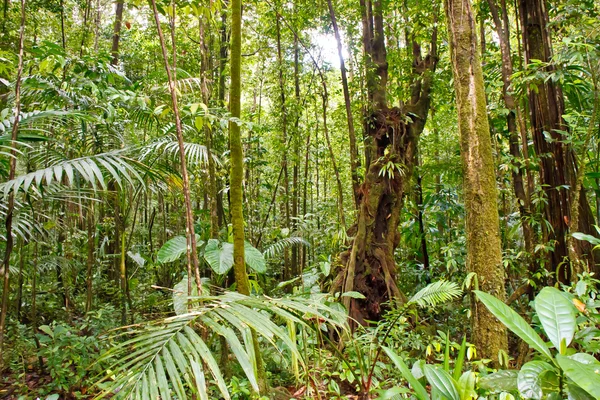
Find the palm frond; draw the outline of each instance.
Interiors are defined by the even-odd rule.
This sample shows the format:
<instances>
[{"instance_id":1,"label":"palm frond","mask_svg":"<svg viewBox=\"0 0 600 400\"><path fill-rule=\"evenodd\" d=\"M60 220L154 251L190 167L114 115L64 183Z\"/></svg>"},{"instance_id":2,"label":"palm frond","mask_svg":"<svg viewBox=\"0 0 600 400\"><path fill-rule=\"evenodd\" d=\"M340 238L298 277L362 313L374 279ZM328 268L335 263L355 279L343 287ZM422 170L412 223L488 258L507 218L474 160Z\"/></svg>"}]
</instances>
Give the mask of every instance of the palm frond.
<instances>
[{"instance_id":1,"label":"palm frond","mask_svg":"<svg viewBox=\"0 0 600 400\"><path fill-rule=\"evenodd\" d=\"M196 330L200 327L224 338L254 390L258 392L258 383L254 368L254 352L250 338L251 329L278 352L280 343L298 359L303 360L286 328L273 322L273 318L293 322L299 326L308 327L307 320L325 321L336 327L345 326L346 314L326 305L323 297L298 297L279 299L245 296L231 291L219 296L202 297L203 304L192 312L158 321L143 328L122 333L112 338L129 337L108 351L99 361L112 363L97 385L103 389L98 398L113 396L117 399L169 399L173 393L180 400L196 395L203 399L213 398L208 387L209 378L224 399L230 398L225 380L210 346Z\"/></svg>"},{"instance_id":2,"label":"palm frond","mask_svg":"<svg viewBox=\"0 0 600 400\"><path fill-rule=\"evenodd\" d=\"M153 142L143 147L140 154L140 159L144 160L161 156L169 157L171 159L177 162L179 161L179 145L175 137L170 134L167 138L161 139ZM184 142L184 151L188 165L206 165L208 161L208 154L206 146L196 143ZM213 154L213 158L220 166L220 159Z\"/></svg>"},{"instance_id":3,"label":"palm frond","mask_svg":"<svg viewBox=\"0 0 600 400\"><path fill-rule=\"evenodd\" d=\"M65 123L69 120L75 119L90 118L81 112L70 110L36 110L29 112L24 112L20 114L19 123L19 132L29 132L50 131L52 127L55 127ZM5 133L10 132L14 123L14 115L0 120L0 133L4 134Z\"/></svg>"},{"instance_id":4,"label":"palm frond","mask_svg":"<svg viewBox=\"0 0 600 400\"><path fill-rule=\"evenodd\" d=\"M428 305L433 306L445 302L450 301L460 296L462 292L456 283L442 280L430 284L418 292L410 298L408 303L415 303L420 306L424 306Z\"/></svg>"},{"instance_id":5,"label":"palm frond","mask_svg":"<svg viewBox=\"0 0 600 400\"><path fill-rule=\"evenodd\" d=\"M6 197L12 191L16 193L21 189L27 193L34 187L41 190L44 185L61 184L75 186L81 181L91 185L94 191L98 189L98 184L102 189L106 189L106 177L114 179L121 188L125 181L134 186L134 179L144 186L145 182L143 176L153 172L149 168L139 161L129 157L123 149L105 153L63 161L45 168L19 176L12 180L0 184L0 191Z\"/></svg>"},{"instance_id":6,"label":"palm frond","mask_svg":"<svg viewBox=\"0 0 600 400\"><path fill-rule=\"evenodd\" d=\"M310 243L302 237L289 237L282 239L271 245L266 248L263 252L265 258L269 258L282 253L286 249L296 246L303 246L310 247Z\"/></svg>"}]
</instances>

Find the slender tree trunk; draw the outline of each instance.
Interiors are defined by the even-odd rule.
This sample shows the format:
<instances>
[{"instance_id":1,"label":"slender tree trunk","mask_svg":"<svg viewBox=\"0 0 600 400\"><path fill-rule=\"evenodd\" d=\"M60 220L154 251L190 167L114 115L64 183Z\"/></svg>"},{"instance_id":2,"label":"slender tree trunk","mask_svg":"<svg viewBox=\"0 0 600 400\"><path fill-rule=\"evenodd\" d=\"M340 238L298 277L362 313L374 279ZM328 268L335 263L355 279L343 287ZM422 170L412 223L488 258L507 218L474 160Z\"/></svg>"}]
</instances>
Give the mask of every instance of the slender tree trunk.
<instances>
[{"instance_id":1,"label":"slender tree trunk","mask_svg":"<svg viewBox=\"0 0 600 400\"><path fill-rule=\"evenodd\" d=\"M91 6L91 0L87 0L85 4L84 12L83 27L82 39L81 39L79 56L82 57L83 55L83 50L86 43L89 29L88 26L88 20L91 13L92 4Z\"/></svg>"},{"instance_id":2,"label":"slender tree trunk","mask_svg":"<svg viewBox=\"0 0 600 400\"><path fill-rule=\"evenodd\" d=\"M21 238L19 241L19 269L16 304L16 313L18 321L22 321L22 315L21 311L22 307L22 299L24 279L24 272L25 256L23 240Z\"/></svg>"},{"instance_id":3,"label":"slender tree trunk","mask_svg":"<svg viewBox=\"0 0 600 400\"><path fill-rule=\"evenodd\" d=\"M65 0L60 0L60 5L59 3L60 9L60 16L61 36L61 41L63 49L64 50L66 51L66 43L65 22L64 1Z\"/></svg>"},{"instance_id":4,"label":"slender tree trunk","mask_svg":"<svg viewBox=\"0 0 600 400\"><path fill-rule=\"evenodd\" d=\"M244 227L243 204L243 178L244 174L243 161L243 150L241 140L241 126L236 122L230 121L229 126L230 154L231 165L230 176L230 189L231 207L230 205L233 234L234 273L238 292L245 295L250 295L250 286L246 268L244 250ZM233 118L241 118L241 57L242 35L242 7L241 0L231 0L231 43L230 47L231 55L230 68L231 72L230 89L230 112ZM257 372L260 392L264 394L268 389L264 367L255 331L253 334L253 344L255 352Z\"/></svg>"},{"instance_id":5,"label":"slender tree trunk","mask_svg":"<svg viewBox=\"0 0 600 400\"><path fill-rule=\"evenodd\" d=\"M340 67L345 106L347 118L350 147L350 164L355 208L358 209L359 205L359 187L360 185L358 173L359 165L359 160L352 112L350 95L346 70L343 54L341 39L332 0L327 0L329 12L337 44L338 54L340 62Z\"/></svg>"},{"instance_id":6,"label":"slender tree trunk","mask_svg":"<svg viewBox=\"0 0 600 400\"><path fill-rule=\"evenodd\" d=\"M228 55L228 45L227 22L227 14L226 10L229 0L223 0L223 8L221 14L220 39L219 54L218 83L219 91L218 89L219 106L225 106L226 80L225 82L226 76L225 71Z\"/></svg>"},{"instance_id":7,"label":"slender tree trunk","mask_svg":"<svg viewBox=\"0 0 600 400\"><path fill-rule=\"evenodd\" d=\"M124 0L117 0L115 12L114 30L113 33L111 52L112 58L111 64L116 66L119 62L119 48L120 36L122 24L122 20L124 5Z\"/></svg>"},{"instance_id":8,"label":"slender tree trunk","mask_svg":"<svg viewBox=\"0 0 600 400\"><path fill-rule=\"evenodd\" d=\"M93 272L95 248L95 235L94 212L93 202L91 202L87 213L87 232L88 236L87 251L87 260L86 283L86 304L85 309L86 313L91 312L93 297L92 285L93 279Z\"/></svg>"},{"instance_id":9,"label":"slender tree trunk","mask_svg":"<svg viewBox=\"0 0 600 400\"><path fill-rule=\"evenodd\" d=\"M456 94L463 169L466 217L467 251L467 271L476 273L479 284L479 289L490 293L505 301L504 272L499 228L495 171L486 106L483 75L477 43L475 21L470 0L445 0L455 90ZM507 338L506 327L493 316L485 307L472 304L472 340L483 357L498 361L499 350L507 351Z\"/></svg>"},{"instance_id":10,"label":"slender tree trunk","mask_svg":"<svg viewBox=\"0 0 600 400\"><path fill-rule=\"evenodd\" d=\"M588 51L586 50L588 69L590 73L593 85L593 108L588 127L581 149L581 155L578 162L576 158L574 160L576 173L574 186L571 199L571 219L569 225L570 232L577 232L580 220L580 195L585 196L585 192L582 193L583 184L585 173L585 164L584 159L592 139L597 128L596 123L598 119L598 115L600 104L598 78L594 67L591 63ZM568 239L568 251L571 262L573 266L574 278L577 279L577 275L585 271L589 272L588 264L587 266L581 258L578 249L578 240L571 234Z\"/></svg>"},{"instance_id":11,"label":"slender tree trunk","mask_svg":"<svg viewBox=\"0 0 600 400\"><path fill-rule=\"evenodd\" d=\"M287 113L285 87L285 82L283 73L284 69L281 41L280 14L276 12L276 31L277 45L278 71L281 107L281 126L283 151L282 158L283 177L284 199L283 199L286 228L290 229L290 207L289 202L290 198L289 193L288 157L287 151L288 145L287 118ZM284 249L284 261L283 280L290 280L291 274L288 249Z\"/></svg>"},{"instance_id":12,"label":"slender tree trunk","mask_svg":"<svg viewBox=\"0 0 600 400\"><path fill-rule=\"evenodd\" d=\"M9 275L11 254L13 249L14 241L12 233L12 227L14 208L14 191L11 191L8 195L5 224L6 236L6 241L5 252L2 264L3 276L3 283L2 302L0 308L0 371L4 370L4 336L9 298ZM9 163L9 172L8 181L13 180L15 176L17 151L16 146L18 135L21 107L20 94L22 73L23 69L23 52L24 40L25 18L25 0L21 0L21 12L19 36L17 73L15 87L15 114L12 128Z\"/></svg>"},{"instance_id":13,"label":"slender tree trunk","mask_svg":"<svg viewBox=\"0 0 600 400\"><path fill-rule=\"evenodd\" d=\"M170 92L172 109L174 114L176 131L179 149L180 165L182 175L184 200L186 216L187 259L194 272L198 294L202 294L202 286L199 268L199 263L197 251L197 245L195 233L193 211L191 201L189 176L187 169L182 126L178 107L176 83L169 62L164 38L160 22L156 4L156 0L152 0L153 11L161 46L164 65L167 74ZM188 274L188 280L191 281L191 277ZM173 43L174 51L175 53L175 43ZM176 69L175 64L172 69Z\"/></svg>"},{"instance_id":14,"label":"slender tree trunk","mask_svg":"<svg viewBox=\"0 0 600 400\"><path fill-rule=\"evenodd\" d=\"M96 54L98 50L99 38L99 33L101 22L101 5L100 0L96 0L96 5L95 9L96 13L94 31L94 51Z\"/></svg>"},{"instance_id":15,"label":"slender tree trunk","mask_svg":"<svg viewBox=\"0 0 600 400\"><path fill-rule=\"evenodd\" d=\"M208 171L208 194L210 207L210 238L217 239L219 235L219 227L217 193L216 166L212 154L214 144L212 130L207 123L203 124L206 140ZM209 56L208 47L205 41L205 34L206 32L204 20L199 19L200 33L199 37L200 41L201 59L200 71L201 75L201 84L202 96L204 104L208 105L210 97L210 92L206 76L208 72Z\"/></svg>"}]
</instances>

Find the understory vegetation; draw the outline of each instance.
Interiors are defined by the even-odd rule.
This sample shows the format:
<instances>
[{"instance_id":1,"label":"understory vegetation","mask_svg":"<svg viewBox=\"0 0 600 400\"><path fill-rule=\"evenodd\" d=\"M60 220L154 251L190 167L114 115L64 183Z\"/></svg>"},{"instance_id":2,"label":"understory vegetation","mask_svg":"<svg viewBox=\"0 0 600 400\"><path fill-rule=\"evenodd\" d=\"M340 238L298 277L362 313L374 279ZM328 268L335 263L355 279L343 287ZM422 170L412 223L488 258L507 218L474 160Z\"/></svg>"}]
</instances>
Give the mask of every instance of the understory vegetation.
<instances>
[{"instance_id":1,"label":"understory vegetation","mask_svg":"<svg viewBox=\"0 0 600 400\"><path fill-rule=\"evenodd\" d=\"M316 2L271 0L3 0L0 16L0 399L286 399L433 400L600 399L600 3L596 0L442 0L320 0Z\"/></svg>"}]
</instances>

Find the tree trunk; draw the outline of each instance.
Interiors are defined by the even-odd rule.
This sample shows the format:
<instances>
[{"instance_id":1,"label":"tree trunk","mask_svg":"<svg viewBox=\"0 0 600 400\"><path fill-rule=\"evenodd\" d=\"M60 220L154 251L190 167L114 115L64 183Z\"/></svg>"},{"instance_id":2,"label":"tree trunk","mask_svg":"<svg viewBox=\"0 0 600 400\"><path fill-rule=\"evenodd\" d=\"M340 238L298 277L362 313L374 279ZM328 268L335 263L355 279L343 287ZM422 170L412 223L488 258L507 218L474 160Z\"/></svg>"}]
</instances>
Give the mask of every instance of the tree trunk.
<instances>
[{"instance_id":1,"label":"tree trunk","mask_svg":"<svg viewBox=\"0 0 600 400\"><path fill-rule=\"evenodd\" d=\"M511 155L513 159L512 177L513 179L513 188L518 204L518 208L520 213L526 253L527 252L529 257L533 257L535 243L534 232L530 222L531 212L531 204L530 193L524 189L526 188L522 170L523 163L516 118L517 116L517 103L510 89L513 66L510 45L510 27L508 21L508 17L505 0L501 0L501 16L495 0L487 0L490 8L495 27L499 40L502 59L503 96L505 105L508 110L507 121L507 128L509 135L509 146ZM530 261L529 270L532 275L537 268L536 263Z\"/></svg>"},{"instance_id":2,"label":"tree trunk","mask_svg":"<svg viewBox=\"0 0 600 400\"><path fill-rule=\"evenodd\" d=\"M87 251L87 260L86 283L86 304L85 309L86 313L90 312L92 307L93 295L92 287L93 271L94 262L95 242L94 210L93 203L94 202L90 202L89 208L87 212L87 232L88 236Z\"/></svg>"},{"instance_id":3,"label":"tree trunk","mask_svg":"<svg viewBox=\"0 0 600 400\"><path fill-rule=\"evenodd\" d=\"M5 252L2 264L3 274L3 285L2 300L0 308L0 371L4 369L3 356L4 335L9 299L9 281L10 259L13 248L14 241L12 234L12 227L14 208L14 190L8 194L5 223L6 233L6 243ZM25 0L21 0L21 11L18 52L18 62L15 89L15 116L12 128L11 137L9 164L9 172L8 181L15 179L17 153L16 146L21 109L20 93L21 85L21 79L23 67L23 52L25 21Z\"/></svg>"},{"instance_id":4,"label":"tree trunk","mask_svg":"<svg viewBox=\"0 0 600 400\"><path fill-rule=\"evenodd\" d=\"M562 118L565 110L564 100L561 88L552 80L535 82L535 88L530 88L528 97L534 148L540 159L540 182L543 187L547 200L544 207L544 218L549 222L550 228L542 224L545 236L554 248L550 253L547 267L549 271L556 273L554 279L563 283L571 283L572 273L569 262L567 245L568 237L568 226L571 218L570 211L571 196L568 188L576 186L576 172L575 157L572 147L564 143L564 139L560 132L568 130ZM526 65L535 60L549 62L552 57L552 51L545 0L520 0L519 6ZM594 219L584 191L579 197L579 222L577 231L593 235L597 232L593 228ZM579 241L578 254L589 254L588 263L593 270L594 262L591 247L588 243ZM548 65L545 70L552 73L554 66ZM547 134L552 140L547 139Z\"/></svg>"},{"instance_id":5,"label":"tree trunk","mask_svg":"<svg viewBox=\"0 0 600 400\"><path fill-rule=\"evenodd\" d=\"M287 113L285 87L285 82L283 73L284 67L281 42L280 14L276 12L276 28L278 72L281 106L281 125L283 153L282 156L283 181L284 197L283 202L286 228L290 229L290 207L289 202L290 198L289 193L288 158L287 155L288 142L287 125ZM284 258L283 281L291 279L291 274L288 249L284 249Z\"/></svg>"},{"instance_id":6,"label":"tree trunk","mask_svg":"<svg viewBox=\"0 0 600 400\"><path fill-rule=\"evenodd\" d=\"M340 67L345 106L347 118L350 147L350 163L353 192L354 203L357 210L359 206L359 188L360 184L358 175L359 163L358 153L352 112L350 95L348 85L347 73L344 60L342 48L342 43L336 18L335 11L331 0L327 0L329 12L337 44L338 54L340 62Z\"/></svg>"},{"instance_id":7,"label":"tree trunk","mask_svg":"<svg viewBox=\"0 0 600 400\"><path fill-rule=\"evenodd\" d=\"M117 0L115 12L115 18L113 35L112 42L111 52L112 58L111 65L118 65L119 61L119 47L120 35L122 24L122 18L124 6L124 0Z\"/></svg>"},{"instance_id":8,"label":"tree trunk","mask_svg":"<svg viewBox=\"0 0 600 400\"><path fill-rule=\"evenodd\" d=\"M413 71L410 100L401 108L388 108L386 98L387 68L384 34L383 9L381 1L360 0L363 16L363 43L366 59L369 108L365 117L365 157L367 161L366 175L359 194L360 205L357 224L349 230L355 235L351 249L341 254L340 259L345 268L337 275L332 290L357 291L364 295L366 299L352 299L344 296L343 301L351 317L362 324L367 320L378 320L381 314L383 303L396 299L404 300L396 284L396 270L394 251L400 240L398 229L399 217L405 191L414 166L417 140L424 127L429 110L432 75L437 63L437 32L434 28L431 40L429 55L422 59L420 45L413 39Z\"/></svg>"},{"instance_id":9,"label":"tree trunk","mask_svg":"<svg viewBox=\"0 0 600 400\"><path fill-rule=\"evenodd\" d=\"M197 245L195 233L193 211L191 202L189 177L187 169L182 125L178 107L176 83L172 70L176 68L175 64L170 67L164 38L161 27L157 8L155 0L152 0L155 21L160 41L162 54L169 85L172 109L174 114L176 131L178 143L180 163L186 218L186 232L188 271L193 267L198 294L202 294L202 286L199 268L199 262L197 252ZM175 53L175 43L173 43L173 50ZM187 280L191 281L190 273Z\"/></svg>"},{"instance_id":10,"label":"tree trunk","mask_svg":"<svg viewBox=\"0 0 600 400\"><path fill-rule=\"evenodd\" d=\"M486 106L483 74L478 51L475 22L470 0L446 0L445 5L448 23L449 38L457 105L461 151L464 179L464 189L466 217L467 251L467 271L476 273L479 289L494 295L501 300L505 301L504 272L499 227L495 171ZM507 349L507 338L506 327L493 316L485 307L473 303L472 340L483 357L498 361L498 351Z\"/></svg>"},{"instance_id":11,"label":"tree trunk","mask_svg":"<svg viewBox=\"0 0 600 400\"><path fill-rule=\"evenodd\" d=\"M241 140L241 126L236 122L230 120L229 127L230 153L231 166L230 175L230 192L231 204L230 208L232 221L233 239L234 272L238 292L245 295L250 295L250 286L246 268L244 250L244 227L243 204L243 178L244 174L243 161L243 150ZM230 89L230 113L233 118L241 118L241 57L242 35L242 7L241 0L231 0L231 43L230 47L231 55L230 68L231 72ZM253 346L255 351L257 375L260 392L264 394L268 389L266 375L255 332L253 332Z\"/></svg>"}]
</instances>

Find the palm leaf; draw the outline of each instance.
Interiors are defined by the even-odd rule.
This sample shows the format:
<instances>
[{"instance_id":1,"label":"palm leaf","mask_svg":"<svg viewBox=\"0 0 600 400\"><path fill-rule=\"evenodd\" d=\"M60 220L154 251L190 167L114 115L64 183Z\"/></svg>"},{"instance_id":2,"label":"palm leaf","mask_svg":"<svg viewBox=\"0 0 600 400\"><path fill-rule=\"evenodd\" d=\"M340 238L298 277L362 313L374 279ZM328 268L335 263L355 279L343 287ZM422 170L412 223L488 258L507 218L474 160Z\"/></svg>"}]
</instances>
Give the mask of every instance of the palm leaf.
<instances>
[{"instance_id":1,"label":"palm leaf","mask_svg":"<svg viewBox=\"0 0 600 400\"><path fill-rule=\"evenodd\" d=\"M303 246L310 247L310 243L302 237L297 237L292 237L284 238L267 247L263 253L266 258L274 257L275 255L280 254L285 250L292 247L297 246Z\"/></svg>"},{"instance_id":2,"label":"palm leaf","mask_svg":"<svg viewBox=\"0 0 600 400\"><path fill-rule=\"evenodd\" d=\"M264 297L251 297L228 291L222 295L202 297L203 305L189 313L157 321L144 327L118 334L111 339L123 340L101 357L101 362L107 362L111 364L97 385L102 389L97 398L112 396L117 399L150 399L160 395L164 400L174 394L177 399L186 399L194 394L204 399L210 398L206 377L210 375L215 386L225 400L230 398L225 381L209 345L197 331L198 326L224 338L255 390L259 389L254 370L255 357L251 346L246 346L248 331L253 330L276 350L279 341L302 363L303 359L294 342L290 338L286 329L272 321L273 317L291 321L308 328L307 320L324 321L338 327L344 326L346 315L324 304L325 297L272 299Z\"/></svg>"},{"instance_id":3,"label":"palm leaf","mask_svg":"<svg viewBox=\"0 0 600 400\"><path fill-rule=\"evenodd\" d=\"M462 292L456 283L442 280L430 284L418 292L410 298L408 303L415 303L422 307L427 305L434 306L438 304L452 300L460 296Z\"/></svg>"}]
</instances>

